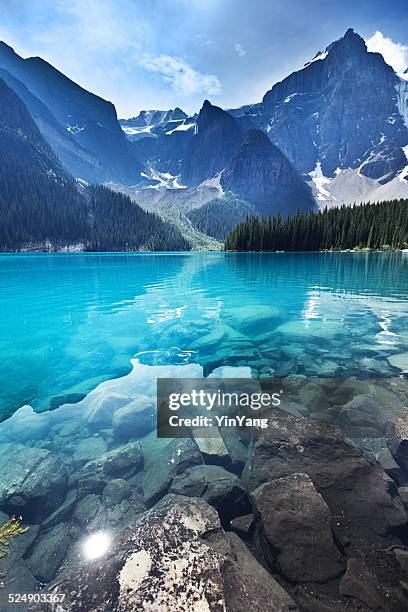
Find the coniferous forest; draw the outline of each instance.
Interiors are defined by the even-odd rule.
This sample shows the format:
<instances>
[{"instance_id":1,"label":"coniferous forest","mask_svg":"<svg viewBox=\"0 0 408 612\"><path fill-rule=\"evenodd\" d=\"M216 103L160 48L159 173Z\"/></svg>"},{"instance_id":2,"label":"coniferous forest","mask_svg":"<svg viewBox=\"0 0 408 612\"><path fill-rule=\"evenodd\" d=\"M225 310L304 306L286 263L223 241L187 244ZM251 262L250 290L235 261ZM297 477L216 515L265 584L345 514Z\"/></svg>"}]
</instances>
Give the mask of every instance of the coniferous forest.
<instances>
[{"instance_id":1,"label":"coniferous forest","mask_svg":"<svg viewBox=\"0 0 408 612\"><path fill-rule=\"evenodd\" d=\"M244 221L238 224L228 235L225 242L225 251L312 251L362 248L377 249L400 249L408 246L408 200L398 200L328 209L318 213L299 214L283 219L279 214L272 217L262 217L250 216Z\"/></svg>"},{"instance_id":2,"label":"coniferous forest","mask_svg":"<svg viewBox=\"0 0 408 612\"><path fill-rule=\"evenodd\" d=\"M0 78L0 251L31 250L57 250L69 246L91 251L176 250L189 250L190 246L178 229L154 214L145 211L128 197L100 186L90 186L74 180L66 171L42 136L24 104Z\"/></svg>"}]
</instances>

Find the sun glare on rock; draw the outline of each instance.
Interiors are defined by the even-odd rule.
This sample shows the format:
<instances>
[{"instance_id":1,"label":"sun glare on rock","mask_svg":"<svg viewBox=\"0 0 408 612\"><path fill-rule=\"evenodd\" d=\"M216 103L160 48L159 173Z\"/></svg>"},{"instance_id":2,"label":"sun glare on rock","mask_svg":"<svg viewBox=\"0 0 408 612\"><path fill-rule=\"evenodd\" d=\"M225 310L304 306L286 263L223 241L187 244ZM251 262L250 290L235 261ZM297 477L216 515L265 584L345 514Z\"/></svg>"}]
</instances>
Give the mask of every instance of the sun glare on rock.
<instances>
[{"instance_id":1,"label":"sun glare on rock","mask_svg":"<svg viewBox=\"0 0 408 612\"><path fill-rule=\"evenodd\" d=\"M109 549L112 539L110 533L100 531L92 534L84 540L82 546L82 550L84 555L87 560L91 560L96 559L105 555Z\"/></svg>"}]
</instances>

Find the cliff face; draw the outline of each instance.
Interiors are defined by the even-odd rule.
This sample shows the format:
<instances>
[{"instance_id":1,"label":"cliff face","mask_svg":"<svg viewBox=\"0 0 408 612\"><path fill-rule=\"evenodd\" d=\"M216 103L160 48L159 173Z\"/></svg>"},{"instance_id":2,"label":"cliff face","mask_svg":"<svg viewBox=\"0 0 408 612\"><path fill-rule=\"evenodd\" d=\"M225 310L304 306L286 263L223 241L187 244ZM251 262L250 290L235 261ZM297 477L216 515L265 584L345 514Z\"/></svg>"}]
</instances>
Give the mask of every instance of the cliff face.
<instances>
[{"instance_id":1,"label":"cliff face","mask_svg":"<svg viewBox=\"0 0 408 612\"><path fill-rule=\"evenodd\" d=\"M261 214L272 214L280 212L285 216L301 211L314 210L315 204L311 191L294 167L275 145L271 143L266 135L261 130L250 130L244 138L240 148L226 168L221 177L221 183L223 188L242 198L250 200Z\"/></svg>"},{"instance_id":2,"label":"cliff face","mask_svg":"<svg viewBox=\"0 0 408 612\"><path fill-rule=\"evenodd\" d=\"M206 179L215 175L226 167L231 158L239 148L242 136L236 121L230 114L206 100L198 116L195 134L191 141L182 172L182 180L185 185L197 185Z\"/></svg>"},{"instance_id":3,"label":"cliff face","mask_svg":"<svg viewBox=\"0 0 408 612\"><path fill-rule=\"evenodd\" d=\"M372 178L388 180L404 167L406 160L401 148L408 143L408 133L401 108L407 102L401 99L400 79L379 53L368 53L364 40L352 30L348 30L343 38L335 42L302 69L293 73L266 93L261 104L254 108L254 122L267 131L270 138L287 156L301 173L308 173L314 170L319 160L325 176L333 176L337 168L361 168L361 173Z\"/></svg>"}]
</instances>

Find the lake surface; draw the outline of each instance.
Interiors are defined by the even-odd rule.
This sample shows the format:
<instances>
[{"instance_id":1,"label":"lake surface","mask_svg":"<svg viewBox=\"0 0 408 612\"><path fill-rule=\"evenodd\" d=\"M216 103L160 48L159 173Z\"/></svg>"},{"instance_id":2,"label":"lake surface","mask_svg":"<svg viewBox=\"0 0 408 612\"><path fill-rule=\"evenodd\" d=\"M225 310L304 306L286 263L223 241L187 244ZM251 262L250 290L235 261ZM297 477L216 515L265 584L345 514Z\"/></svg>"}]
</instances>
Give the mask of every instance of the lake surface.
<instances>
[{"instance_id":1,"label":"lake surface","mask_svg":"<svg viewBox=\"0 0 408 612\"><path fill-rule=\"evenodd\" d=\"M156 254L9 254L0 256L0 414L3 419L27 403L39 412L67 402L77 401L101 382L127 374L131 369L130 359L137 355L141 364L160 365L201 364L206 374L220 366L249 366L254 377L294 373L312 376L362 376L397 375L404 370L404 358L391 359L408 351L408 256L402 254L326 253L288 254L161 253Z\"/></svg>"}]
</instances>

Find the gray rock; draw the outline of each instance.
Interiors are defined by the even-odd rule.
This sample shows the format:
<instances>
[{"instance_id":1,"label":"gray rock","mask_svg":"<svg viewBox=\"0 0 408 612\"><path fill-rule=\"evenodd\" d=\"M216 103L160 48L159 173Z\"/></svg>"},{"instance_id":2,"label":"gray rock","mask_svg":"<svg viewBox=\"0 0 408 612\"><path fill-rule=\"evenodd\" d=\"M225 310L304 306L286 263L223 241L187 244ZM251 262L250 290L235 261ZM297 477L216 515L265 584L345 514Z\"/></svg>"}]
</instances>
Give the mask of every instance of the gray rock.
<instances>
[{"instance_id":1,"label":"gray rock","mask_svg":"<svg viewBox=\"0 0 408 612\"><path fill-rule=\"evenodd\" d=\"M116 538L106 556L99 560L74 566L58 577L58 581L47 589L66 593L64 612L79 610L104 609L107 601L114 610L201 610L220 612L227 609L239 612L268 610L282 612L295 608L293 600L256 561L239 540L227 537L221 529L217 513L202 499L171 495L167 495L160 503L140 517L136 523ZM42 612L51 610L51 604L46 604Z\"/></svg>"},{"instance_id":2,"label":"gray rock","mask_svg":"<svg viewBox=\"0 0 408 612\"><path fill-rule=\"evenodd\" d=\"M407 508L408 510L408 486L402 486L404 487L399 487L398 490L399 495L406 509Z\"/></svg>"},{"instance_id":3,"label":"gray rock","mask_svg":"<svg viewBox=\"0 0 408 612\"><path fill-rule=\"evenodd\" d=\"M79 521L82 525L88 524L93 520L97 513L101 508L101 501L99 496L94 494L89 494L79 501L75 511L75 519Z\"/></svg>"},{"instance_id":4,"label":"gray rock","mask_svg":"<svg viewBox=\"0 0 408 612\"><path fill-rule=\"evenodd\" d=\"M98 430L102 427L110 427L112 424L113 413L121 407L131 402L132 398L123 395L113 391L102 391L99 393L89 394L83 401L85 408L83 415L83 419L91 430L92 429Z\"/></svg>"},{"instance_id":5,"label":"gray rock","mask_svg":"<svg viewBox=\"0 0 408 612\"><path fill-rule=\"evenodd\" d=\"M390 364L392 366L403 372L408 372L408 352L405 352L388 357L388 361Z\"/></svg>"},{"instance_id":6,"label":"gray rock","mask_svg":"<svg viewBox=\"0 0 408 612\"><path fill-rule=\"evenodd\" d=\"M349 559L347 566L347 570L340 583L339 588L341 595L354 598L366 605L371 610L385 610L385 603L378 589L378 580L374 574L368 570L360 560L354 559Z\"/></svg>"},{"instance_id":7,"label":"gray rock","mask_svg":"<svg viewBox=\"0 0 408 612\"><path fill-rule=\"evenodd\" d=\"M259 523L260 536L264 553L272 567L276 564L278 572L292 582L325 582L334 578L343 572L345 567L338 549L334 544L330 526L331 520L330 512L323 498L316 490L309 476L305 474L293 474L293 475L273 480L260 486L252 495L255 514ZM314 563L309 563L312 557Z\"/></svg>"},{"instance_id":8,"label":"gray rock","mask_svg":"<svg viewBox=\"0 0 408 612\"><path fill-rule=\"evenodd\" d=\"M109 480L116 478L129 478L142 469L143 465L143 456L141 446L139 442L133 442L118 447L102 455L97 459L89 462L82 468L77 477L79 490L79 497L83 497L89 493L101 493Z\"/></svg>"},{"instance_id":9,"label":"gray rock","mask_svg":"<svg viewBox=\"0 0 408 612\"><path fill-rule=\"evenodd\" d=\"M65 523L61 523L39 537L31 554L27 559L27 564L35 578L42 582L48 582L53 579L65 556L70 540L68 527Z\"/></svg>"},{"instance_id":10,"label":"gray rock","mask_svg":"<svg viewBox=\"0 0 408 612\"><path fill-rule=\"evenodd\" d=\"M250 506L247 494L238 477L219 466L211 465L198 465L187 470L174 478L169 490L170 493L195 497L203 497L208 503L216 508L223 524L228 524L229 520L235 517L246 513L250 510Z\"/></svg>"},{"instance_id":11,"label":"gray rock","mask_svg":"<svg viewBox=\"0 0 408 612\"><path fill-rule=\"evenodd\" d=\"M22 515L25 521L36 522L40 521L56 509L61 502L66 491L67 473L66 469L59 458L47 450L27 447L19 444L0 444L0 508L9 514Z\"/></svg>"},{"instance_id":12,"label":"gray rock","mask_svg":"<svg viewBox=\"0 0 408 612\"><path fill-rule=\"evenodd\" d=\"M223 571L224 593L226 610L236 612L281 612L298 609L294 601L278 582L262 567L239 537L233 533L227 534L232 549L230 557L231 561L224 566Z\"/></svg>"},{"instance_id":13,"label":"gray rock","mask_svg":"<svg viewBox=\"0 0 408 612\"><path fill-rule=\"evenodd\" d=\"M232 461L225 443L219 432L217 427L212 427L211 436L204 437L200 437L200 430L193 430L194 440L206 463L209 464L221 466L229 469L232 465ZM209 433L210 431L208 427L204 433Z\"/></svg>"},{"instance_id":14,"label":"gray rock","mask_svg":"<svg viewBox=\"0 0 408 612\"><path fill-rule=\"evenodd\" d=\"M30 441L39 440L43 439L46 435L50 428L50 420L47 414L34 412L31 406L25 405L15 412L6 422L2 424L1 438L7 437L10 441L24 443Z\"/></svg>"},{"instance_id":15,"label":"gray rock","mask_svg":"<svg viewBox=\"0 0 408 612\"><path fill-rule=\"evenodd\" d=\"M235 532L241 537L245 539L250 535L252 528L254 524L254 518L253 514L248 514L246 515L237 517L231 520L230 523L231 529Z\"/></svg>"},{"instance_id":16,"label":"gray rock","mask_svg":"<svg viewBox=\"0 0 408 612\"><path fill-rule=\"evenodd\" d=\"M37 582L24 561L22 561L17 564L15 564L8 569L4 576L0 576L0 608L1 612L21 612L27 610L26 604L24 603L19 605L8 601L9 594L18 593L35 593L38 589L38 584Z\"/></svg>"},{"instance_id":17,"label":"gray rock","mask_svg":"<svg viewBox=\"0 0 408 612\"><path fill-rule=\"evenodd\" d=\"M401 549L397 547L394 551L395 556L403 572L408 576L408 550Z\"/></svg>"},{"instance_id":18,"label":"gray rock","mask_svg":"<svg viewBox=\"0 0 408 612\"><path fill-rule=\"evenodd\" d=\"M107 507L112 507L118 504L125 499L129 499L131 493L131 489L128 483L123 479L113 479L106 485L103 491L102 496L102 500L103 504Z\"/></svg>"},{"instance_id":19,"label":"gray rock","mask_svg":"<svg viewBox=\"0 0 408 612\"><path fill-rule=\"evenodd\" d=\"M72 513L77 500L77 489L71 489L67 494L62 504L50 515L43 521L42 525L42 529L48 529L53 526L67 519Z\"/></svg>"},{"instance_id":20,"label":"gray rock","mask_svg":"<svg viewBox=\"0 0 408 612\"><path fill-rule=\"evenodd\" d=\"M87 438L83 439L76 445L76 449L73 455L73 460L76 465L84 464L90 461L99 457L106 452L107 448L107 444L101 437L97 436Z\"/></svg>"},{"instance_id":21,"label":"gray rock","mask_svg":"<svg viewBox=\"0 0 408 612\"><path fill-rule=\"evenodd\" d=\"M261 484L274 478L278 478L300 472L309 475L317 490L323 497L333 516L337 517L333 528L340 539L349 537L350 524L361 533L384 535L394 527L405 525L407 521L407 515L401 501L397 496L395 483L389 478L379 466L368 460L361 450L343 437L339 430L314 420L299 418L279 410L273 410L263 415L269 419L269 427L265 429L255 428L247 460L242 477L243 483L249 490L253 490Z\"/></svg>"},{"instance_id":22,"label":"gray rock","mask_svg":"<svg viewBox=\"0 0 408 612\"><path fill-rule=\"evenodd\" d=\"M154 433L142 439L141 441L145 463L145 468L143 476L143 489L146 506L150 507L156 503L162 496L166 494L174 477L183 472L190 467L204 463L196 442L190 439L157 439Z\"/></svg>"},{"instance_id":23,"label":"gray rock","mask_svg":"<svg viewBox=\"0 0 408 612\"><path fill-rule=\"evenodd\" d=\"M406 470L408 470L408 417L401 417L392 422L389 422L386 428L386 438L387 444L397 463Z\"/></svg>"},{"instance_id":24,"label":"gray rock","mask_svg":"<svg viewBox=\"0 0 408 612\"><path fill-rule=\"evenodd\" d=\"M151 398L142 396L137 398L133 401L120 408L114 413L112 421L115 439L122 441L127 441L133 438L139 438L145 435L154 429L156 425L156 408Z\"/></svg>"}]
</instances>

